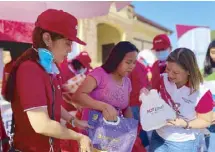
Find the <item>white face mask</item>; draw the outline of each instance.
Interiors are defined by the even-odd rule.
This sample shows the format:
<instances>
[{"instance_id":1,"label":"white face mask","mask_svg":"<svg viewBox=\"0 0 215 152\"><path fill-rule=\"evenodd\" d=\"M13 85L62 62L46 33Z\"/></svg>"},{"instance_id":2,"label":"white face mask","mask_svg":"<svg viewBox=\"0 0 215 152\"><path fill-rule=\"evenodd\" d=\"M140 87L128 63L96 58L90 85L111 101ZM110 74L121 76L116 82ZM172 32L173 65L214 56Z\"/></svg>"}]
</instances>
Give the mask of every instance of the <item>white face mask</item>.
<instances>
[{"instance_id":1,"label":"white face mask","mask_svg":"<svg viewBox=\"0 0 215 152\"><path fill-rule=\"evenodd\" d=\"M162 51L156 52L156 57L157 55L158 60L163 61L165 61L169 55L169 50L164 50Z\"/></svg>"}]
</instances>

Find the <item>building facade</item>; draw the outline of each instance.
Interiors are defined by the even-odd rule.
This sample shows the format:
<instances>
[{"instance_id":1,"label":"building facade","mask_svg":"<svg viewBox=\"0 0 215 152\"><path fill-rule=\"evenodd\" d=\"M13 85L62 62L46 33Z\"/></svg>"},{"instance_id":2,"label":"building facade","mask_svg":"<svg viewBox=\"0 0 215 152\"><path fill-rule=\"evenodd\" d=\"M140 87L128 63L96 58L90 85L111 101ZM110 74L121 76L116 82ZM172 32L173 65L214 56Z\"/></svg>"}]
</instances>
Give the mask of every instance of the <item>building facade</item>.
<instances>
[{"instance_id":1,"label":"building facade","mask_svg":"<svg viewBox=\"0 0 215 152\"><path fill-rule=\"evenodd\" d=\"M120 41L129 41L135 44L139 50L150 49L152 48L152 41L155 35L163 33L170 34L172 33L172 31L134 12L134 8L131 4L118 12L117 12L114 2L110 8L109 12L106 16L102 16L89 19L80 19L79 22L78 32L78 36L88 44L85 46L79 46L79 49L88 51L93 61L92 66L94 67L99 66L105 61L108 56L110 52L112 47Z\"/></svg>"}]
</instances>

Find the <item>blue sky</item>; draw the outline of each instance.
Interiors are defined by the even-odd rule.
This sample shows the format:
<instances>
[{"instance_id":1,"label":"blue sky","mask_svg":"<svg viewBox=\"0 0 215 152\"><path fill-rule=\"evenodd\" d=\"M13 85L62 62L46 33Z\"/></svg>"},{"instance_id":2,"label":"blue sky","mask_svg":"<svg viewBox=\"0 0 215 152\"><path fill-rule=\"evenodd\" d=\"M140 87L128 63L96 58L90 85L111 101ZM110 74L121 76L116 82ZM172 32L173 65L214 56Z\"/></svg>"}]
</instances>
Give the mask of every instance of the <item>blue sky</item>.
<instances>
[{"instance_id":1,"label":"blue sky","mask_svg":"<svg viewBox=\"0 0 215 152\"><path fill-rule=\"evenodd\" d=\"M160 1L156 2L144 1L136 1L131 4L135 6L135 12L164 26L174 31L174 32L170 37L173 47L176 47L177 39L176 31L175 26L177 24L191 25L204 26L209 26L213 31L215 28L215 2L186 2Z\"/></svg>"}]
</instances>

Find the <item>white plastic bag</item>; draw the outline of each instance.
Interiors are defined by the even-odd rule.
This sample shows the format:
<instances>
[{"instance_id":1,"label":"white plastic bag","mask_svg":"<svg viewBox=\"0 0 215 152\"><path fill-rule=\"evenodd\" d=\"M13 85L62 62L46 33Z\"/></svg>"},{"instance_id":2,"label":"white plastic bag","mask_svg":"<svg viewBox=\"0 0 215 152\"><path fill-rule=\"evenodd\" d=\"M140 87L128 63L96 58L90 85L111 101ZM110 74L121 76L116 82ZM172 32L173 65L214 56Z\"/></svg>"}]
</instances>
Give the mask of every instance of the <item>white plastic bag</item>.
<instances>
[{"instance_id":1,"label":"white plastic bag","mask_svg":"<svg viewBox=\"0 0 215 152\"><path fill-rule=\"evenodd\" d=\"M143 92L140 96L140 99L142 102L140 109L140 122L143 130L148 131L158 129L166 125L167 119L172 119L173 121L176 117L176 112L160 97L157 91L158 90L151 90L148 95L145 95Z\"/></svg>"},{"instance_id":2,"label":"white plastic bag","mask_svg":"<svg viewBox=\"0 0 215 152\"><path fill-rule=\"evenodd\" d=\"M74 77L68 80L66 84L64 84L64 87L66 91L63 93L75 93L78 88L82 83L85 79L86 77L87 76L83 74L79 74Z\"/></svg>"}]
</instances>

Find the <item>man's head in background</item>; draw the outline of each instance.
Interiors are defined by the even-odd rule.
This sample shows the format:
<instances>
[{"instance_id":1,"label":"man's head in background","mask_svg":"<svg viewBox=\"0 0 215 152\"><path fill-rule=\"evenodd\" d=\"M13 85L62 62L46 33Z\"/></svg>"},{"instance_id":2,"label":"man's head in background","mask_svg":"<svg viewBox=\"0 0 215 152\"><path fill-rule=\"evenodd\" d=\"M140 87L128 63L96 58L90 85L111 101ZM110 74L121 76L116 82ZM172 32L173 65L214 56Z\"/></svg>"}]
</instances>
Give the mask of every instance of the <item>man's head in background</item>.
<instances>
[{"instance_id":1,"label":"man's head in background","mask_svg":"<svg viewBox=\"0 0 215 152\"><path fill-rule=\"evenodd\" d=\"M157 58L159 59L157 60L164 61L167 59L167 58L172 49L171 43L170 40L166 34L162 34L155 36L153 40L153 46L152 50L154 50Z\"/></svg>"}]
</instances>

